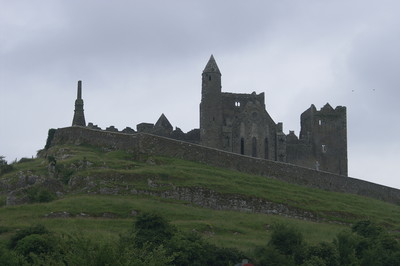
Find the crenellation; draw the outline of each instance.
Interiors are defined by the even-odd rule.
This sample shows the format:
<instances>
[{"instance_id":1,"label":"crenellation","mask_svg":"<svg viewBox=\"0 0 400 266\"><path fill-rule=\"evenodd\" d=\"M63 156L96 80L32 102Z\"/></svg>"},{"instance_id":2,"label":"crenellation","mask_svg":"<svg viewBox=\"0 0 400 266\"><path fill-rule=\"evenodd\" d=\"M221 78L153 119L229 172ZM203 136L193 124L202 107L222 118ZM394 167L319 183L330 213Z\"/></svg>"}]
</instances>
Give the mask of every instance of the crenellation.
<instances>
[{"instance_id":1,"label":"crenellation","mask_svg":"<svg viewBox=\"0 0 400 266\"><path fill-rule=\"evenodd\" d=\"M137 132L144 132L149 133L154 128L154 124L150 123L141 123L136 126L137 130Z\"/></svg>"},{"instance_id":2,"label":"crenellation","mask_svg":"<svg viewBox=\"0 0 400 266\"><path fill-rule=\"evenodd\" d=\"M103 130L97 125L95 125L91 122L89 122L87 126L88 128L98 130Z\"/></svg>"},{"instance_id":3,"label":"crenellation","mask_svg":"<svg viewBox=\"0 0 400 266\"><path fill-rule=\"evenodd\" d=\"M128 127L124 128L121 132L127 134L134 134L137 132L135 130L130 127Z\"/></svg>"},{"instance_id":4,"label":"crenellation","mask_svg":"<svg viewBox=\"0 0 400 266\"><path fill-rule=\"evenodd\" d=\"M113 132L119 132L117 128L116 129L113 125L108 127L104 130L106 131Z\"/></svg>"}]
</instances>

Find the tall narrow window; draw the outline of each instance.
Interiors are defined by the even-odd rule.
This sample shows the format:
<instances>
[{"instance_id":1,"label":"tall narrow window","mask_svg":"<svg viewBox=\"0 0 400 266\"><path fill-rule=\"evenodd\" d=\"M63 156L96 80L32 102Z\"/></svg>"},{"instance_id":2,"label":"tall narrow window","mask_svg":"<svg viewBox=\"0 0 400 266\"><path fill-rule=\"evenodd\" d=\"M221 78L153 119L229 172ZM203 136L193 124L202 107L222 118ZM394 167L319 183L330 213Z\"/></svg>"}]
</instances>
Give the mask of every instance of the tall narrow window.
<instances>
[{"instance_id":1,"label":"tall narrow window","mask_svg":"<svg viewBox=\"0 0 400 266\"><path fill-rule=\"evenodd\" d=\"M244 154L244 138L241 138L240 145L240 152L243 156Z\"/></svg>"},{"instance_id":2,"label":"tall narrow window","mask_svg":"<svg viewBox=\"0 0 400 266\"><path fill-rule=\"evenodd\" d=\"M224 148L229 148L230 146L230 140L229 136L225 136L224 143Z\"/></svg>"},{"instance_id":3,"label":"tall narrow window","mask_svg":"<svg viewBox=\"0 0 400 266\"><path fill-rule=\"evenodd\" d=\"M256 137L253 137L252 140L252 155L253 157L257 157L257 141Z\"/></svg>"},{"instance_id":4,"label":"tall narrow window","mask_svg":"<svg viewBox=\"0 0 400 266\"><path fill-rule=\"evenodd\" d=\"M265 138L264 145L265 153L264 151L265 155L265 159L269 159L269 147L268 138Z\"/></svg>"}]
</instances>

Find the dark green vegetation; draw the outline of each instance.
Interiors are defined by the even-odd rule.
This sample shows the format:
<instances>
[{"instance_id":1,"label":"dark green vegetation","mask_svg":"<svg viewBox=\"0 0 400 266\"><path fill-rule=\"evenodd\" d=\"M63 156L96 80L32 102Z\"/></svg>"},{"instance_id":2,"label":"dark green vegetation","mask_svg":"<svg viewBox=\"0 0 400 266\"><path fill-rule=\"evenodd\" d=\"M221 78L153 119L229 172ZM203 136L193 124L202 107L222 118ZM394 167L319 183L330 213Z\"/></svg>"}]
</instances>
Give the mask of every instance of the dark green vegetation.
<instances>
[{"instance_id":1,"label":"dark green vegetation","mask_svg":"<svg viewBox=\"0 0 400 266\"><path fill-rule=\"evenodd\" d=\"M0 176L9 172L13 171L14 169L12 165L8 164L6 160L5 161L4 156L0 156Z\"/></svg>"},{"instance_id":2,"label":"dark green vegetation","mask_svg":"<svg viewBox=\"0 0 400 266\"><path fill-rule=\"evenodd\" d=\"M197 234L180 232L163 218L154 214L144 213L139 215L133 227L122 235L115 241L94 242L88 238L79 236L58 235L49 231L41 225L33 226L19 231L12 235L6 246L0 247L0 265L122 265L231 265L241 260L244 256L240 251L234 249L222 248L215 246L200 238Z\"/></svg>"},{"instance_id":3,"label":"dark green vegetation","mask_svg":"<svg viewBox=\"0 0 400 266\"><path fill-rule=\"evenodd\" d=\"M170 222L174 230L168 237L184 242L190 239L197 245L207 245L202 248L223 249L236 249L252 259L260 262L273 256L286 260L290 263L309 265L347 265L343 264L322 264L321 259L307 254L331 253L338 258L346 257L356 265L362 262L365 254L386 254L375 250L385 249L386 241L393 252L389 257L396 253L397 237L400 229L400 211L399 206L360 196L330 192L288 184L280 181L170 158L150 157L138 157L123 151L111 151L85 146L59 146L41 152L41 159L24 159L9 165L12 169L1 174L0 182L19 189L28 205L5 206L7 190L0 191L0 200L3 206L0 210L0 242L5 245L19 232L26 230L37 224L42 224L49 233L38 234L25 241L24 247L36 243L46 247L46 241L55 241L62 246L66 243L77 245L76 252L87 242L94 252L110 248L116 254L121 251L117 246L132 230L132 221L137 221L141 214L149 212L159 214ZM228 199L235 196L260 199L279 204L304 212L312 213L315 218L311 221L282 215L269 215L247 211L215 210L203 207L187 201L156 196L161 192L172 191L178 187L204 189L216 192ZM372 220L380 233L374 245L363 238L369 238L358 231L345 231L360 220ZM285 244L290 250L281 250L279 242L274 241L274 232L287 230L292 238L293 246ZM142 253L158 257L163 254L167 262L171 257L165 247L160 248L160 240L153 252ZM36 176L36 183L19 188L17 184L31 176ZM12 252L29 257L29 247L19 253L14 248ZM132 249L133 254L142 247L135 245ZM0 253L9 254L6 247ZM343 250L350 250L346 256Z\"/></svg>"},{"instance_id":4,"label":"dark green vegetation","mask_svg":"<svg viewBox=\"0 0 400 266\"><path fill-rule=\"evenodd\" d=\"M311 245L304 242L301 232L292 227L289 227L283 224L276 224L272 229L272 234L267 246L260 248L255 252L254 257L255 261L260 265L324 265L328 266L349 265L378 266L383 266L400 265L400 246L398 240L381 227L369 221L361 221L352 226L351 230L345 230L339 233L332 242L321 242L317 244Z\"/></svg>"},{"instance_id":5,"label":"dark green vegetation","mask_svg":"<svg viewBox=\"0 0 400 266\"><path fill-rule=\"evenodd\" d=\"M157 214L149 213L143 213L138 216L132 228L120 235L117 240L95 242L86 237L55 234L41 225L32 226L17 232L11 236L6 245L0 248L0 265L7 265L161 265L233 265L239 262L244 258L251 261L256 265L300 265L305 266L316 265L343 266L347 265L386 266L400 265L400 247L399 242L382 228L369 221L362 221L357 223L349 230L340 232L332 242L321 242L317 244L310 245L303 240L303 235L297 228L282 224L274 224L271 229L271 236L269 241L246 255L237 249L220 247L209 243L196 233L186 233L179 230Z\"/></svg>"}]
</instances>

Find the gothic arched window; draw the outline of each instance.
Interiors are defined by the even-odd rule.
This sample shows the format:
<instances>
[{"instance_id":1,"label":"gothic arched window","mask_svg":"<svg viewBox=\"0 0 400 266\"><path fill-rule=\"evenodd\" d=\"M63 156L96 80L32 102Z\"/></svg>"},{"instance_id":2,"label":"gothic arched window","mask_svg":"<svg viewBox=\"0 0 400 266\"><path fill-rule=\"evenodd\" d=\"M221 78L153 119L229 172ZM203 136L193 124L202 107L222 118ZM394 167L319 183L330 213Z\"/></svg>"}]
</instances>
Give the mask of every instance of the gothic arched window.
<instances>
[{"instance_id":1,"label":"gothic arched window","mask_svg":"<svg viewBox=\"0 0 400 266\"><path fill-rule=\"evenodd\" d=\"M244 155L244 138L242 137L240 141L240 154Z\"/></svg>"},{"instance_id":2,"label":"gothic arched window","mask_svg":"<svg viewBox=\"0 0 400 266\"><path fill-rule=\"evenodd\" d=\"M253 157L257 157L257 141L256 137L253 137L252 140L252 155Z\"/></svg>"}]
</instances>

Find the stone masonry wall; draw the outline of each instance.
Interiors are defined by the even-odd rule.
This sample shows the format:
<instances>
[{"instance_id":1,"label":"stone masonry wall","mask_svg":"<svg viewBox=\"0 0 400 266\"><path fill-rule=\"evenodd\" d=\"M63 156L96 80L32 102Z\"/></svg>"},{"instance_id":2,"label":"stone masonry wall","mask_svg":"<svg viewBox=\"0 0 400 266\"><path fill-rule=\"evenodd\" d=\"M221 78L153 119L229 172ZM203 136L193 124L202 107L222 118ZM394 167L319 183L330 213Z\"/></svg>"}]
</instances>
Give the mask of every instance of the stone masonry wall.
<instances>
[{"instance_id":1,"label":"stone masonry wall","mask_svg":"<svg viewBox=\"0 0 400 266\"><path fill-rule=\"evenodd\" d=\"M331 191L355 194L373 198L396 204L400 203L400 190L385 186L353 178L315 170L284 163L245 156L202 146L190 143L183 142L148 134L140 133L133 135L88 129L83 127L68 127L57 130L51 145L66 144L88 144L113 149L120 149L142 154L158 156L165 156L203 163L213 166L226 168L242 172L259 175L303 186Z\"/></svg>"},{"instance_id":2,"label":"stone masonry wall","mask_svg":"<svg viewBox=\"0 0 400 266\"><path fill-rule=\"evenodd\" d=\"M116 149L127 150L133 152L139 151L139 143L138 138L141 134L128 134L97 130L74 126L60 129L57 129L51 142L51 146L66 144L71 144L76 145L87 144L106 148L111 149Z\"/></svg>"}]
</instances>

